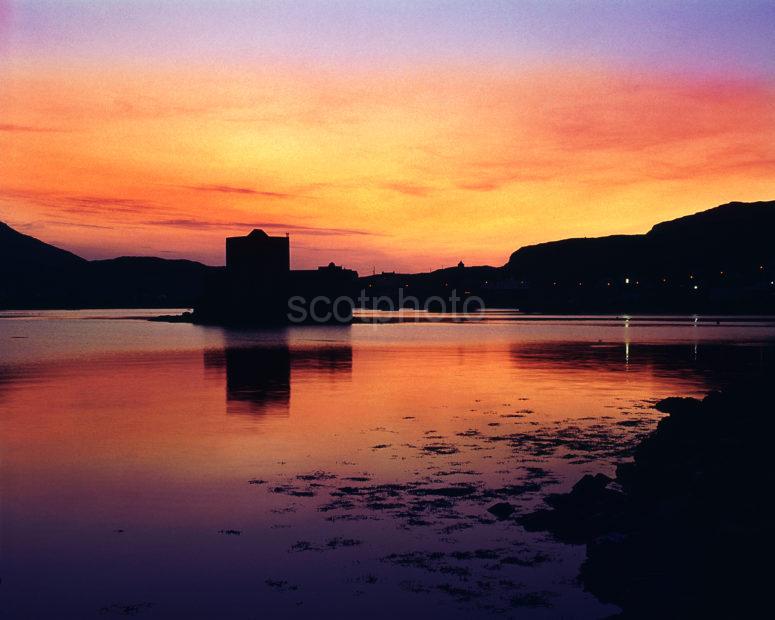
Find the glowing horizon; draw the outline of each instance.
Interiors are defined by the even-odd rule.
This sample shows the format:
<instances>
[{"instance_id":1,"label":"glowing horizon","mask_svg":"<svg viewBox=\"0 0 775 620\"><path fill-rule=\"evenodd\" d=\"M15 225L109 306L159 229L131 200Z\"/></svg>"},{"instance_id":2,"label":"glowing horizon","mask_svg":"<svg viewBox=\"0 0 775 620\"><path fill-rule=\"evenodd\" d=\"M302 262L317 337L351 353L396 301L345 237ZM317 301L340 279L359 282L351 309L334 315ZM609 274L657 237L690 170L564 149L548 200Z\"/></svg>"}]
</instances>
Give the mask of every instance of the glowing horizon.
<instances>
[{"instance_id":1,"label":"glowing horizon","mask_svg":"<svg viewBox=\"0 0 775 620\"><path fill-rule=\"evenodd\" d=\"M292 3L36 3L0 5L0 221L89 258L134 254L190 258L213 264L223 263L223 238L260 226L272 234L291 233L293 267L310 267L333 260L364 272L376 270L420 271L451 264L503 264L519 246L566 237L645 232L655 223L729 202L773 199L775 160L775 60L769 36L775 12L767 3L658 5L494 2L486 8L463 2L363 3Z\"/></svg>"}]
</instances>

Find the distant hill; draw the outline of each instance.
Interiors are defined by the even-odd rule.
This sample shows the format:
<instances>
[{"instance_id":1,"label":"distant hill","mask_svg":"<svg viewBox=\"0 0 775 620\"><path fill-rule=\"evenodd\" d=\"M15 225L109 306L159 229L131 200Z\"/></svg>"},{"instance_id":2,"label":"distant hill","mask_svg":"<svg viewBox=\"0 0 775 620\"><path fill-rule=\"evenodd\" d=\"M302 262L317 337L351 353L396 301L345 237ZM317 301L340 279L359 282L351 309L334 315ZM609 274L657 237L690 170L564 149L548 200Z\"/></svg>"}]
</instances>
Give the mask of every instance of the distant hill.
<instances>
[{"instance_id":1,"label":"distant hill","mask_svg":"<svg viewBox=\"0 0 775 620\"><path fill-rule=\"evenodd\" d=\"M8 269L13 265L15 269L23 268L31 271L41 269L71 267L86 264L86 260L74 254L43 242L33 237L20 233L4 223L0 222L0 270Z\"/></svg>"},{"instance_id":2,"label":"distant hill","mask_svg":"<svg viewBox=\"0 0 775 620\"><path fill-rule=\"evenodd\" d=\"M775 201L750 203L733 202L709 210L656 225L645 235L619 235L597 238L570 239L523 247L512 254L505 268L514 276L531 280L534 284L550 281L588 281L607 278L618 281L628 277L641 280L707 275L724 272L742 274L772 261L775 256Z\"/></svg>"},{"instance_id":3,"label":"distant hill","mask_svg":"<svg viewBox=\"0 0 775 620\"><path fill-rule=\"evenodd\" d=\"M0 307L47 307L68 296L73 282L79 282L84 276L88 261L71 253L45 243L27 235L23 234L0 222Z\"/></svg>"},{"instance_id":4,"label":"distant hill","mask_svg":"<svg viewBox=\"0 0 775 620\"><path fill-rule=\"evenodd\" d=\"M185 260L170 260L148 257L123 257L107 260L91 261L21 233L0 222L0 308L133 307L190 307L201 296L207 274L217 270L197 262Z\"/></svg>"},{"instance_id":5,"label":"distant hill","mask_svg":"<svg viewBox=\"0 0 775 620\"><path fill-rule=\"evenodd\" d=\"M177 259L173 260L151 257L120 257L113 259L90 261L88 270L91 289L89 296L91 305L113 307L191 307L202 295L208 274L218 271L219 268L207 266L195 261Z\"/></svg>"},{"instance_id":6,"label":"distant hill","mask_svg":"<svg viewBox=\"0 0 775 620\"><path fill-rule=\"evenodd\" d=\"M770 283L775 275L775 201L749 203L734 202L692 215L655 225L647 234L571 239L523 247L512 254L504 269L513 278L529 287L531 294L522 305L527 307L591 309L669 309L714 308L725 311L774 308L772 297L775 289Z\"/></svg>"}]
</instances>

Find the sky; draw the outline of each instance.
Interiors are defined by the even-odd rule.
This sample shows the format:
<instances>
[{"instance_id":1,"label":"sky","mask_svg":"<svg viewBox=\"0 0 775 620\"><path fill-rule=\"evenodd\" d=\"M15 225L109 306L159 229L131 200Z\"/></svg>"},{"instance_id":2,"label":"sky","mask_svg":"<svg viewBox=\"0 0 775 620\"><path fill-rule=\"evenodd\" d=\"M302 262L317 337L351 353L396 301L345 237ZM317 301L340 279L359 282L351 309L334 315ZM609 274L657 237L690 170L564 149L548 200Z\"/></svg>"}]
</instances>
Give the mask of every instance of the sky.
<instances>
[{"instance_id":1,"label":"sky","mask_svg":"<svg viewBox=\"0 0 775 620\"><path fill-rule=\"evenodd\" d=\"M224 264L224 238L260 227L273 234L291 233L292 267L310 268L333 260L361 271L422 271L458 263L502 265L517 247L562 238L646 232L653 224L734 200L751 201L775 197L775 1L425 0L165 1L0 1L0 219L22 231L90 258L146 254Z\"/></svg>"}]
</instances>

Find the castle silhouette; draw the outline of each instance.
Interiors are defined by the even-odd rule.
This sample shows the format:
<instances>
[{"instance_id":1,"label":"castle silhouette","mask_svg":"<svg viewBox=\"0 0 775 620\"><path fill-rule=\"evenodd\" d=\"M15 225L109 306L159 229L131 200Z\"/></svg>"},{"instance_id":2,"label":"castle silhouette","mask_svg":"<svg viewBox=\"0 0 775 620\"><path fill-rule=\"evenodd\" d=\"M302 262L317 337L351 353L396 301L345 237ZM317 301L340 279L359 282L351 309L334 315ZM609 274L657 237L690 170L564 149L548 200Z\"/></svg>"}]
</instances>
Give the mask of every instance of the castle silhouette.
<instances>
[{"instance_id":1,"label":"castle silhouette","mask_svg":"<svg viewBox=\"0 0 775 620\"><path fill-rule=\"evenodd\" d=\"M210 274L206 282L204 295L194 309L193 318L195 322L226 324L253 323L284 323L289 321L289 302L294 299L300 304L314 305L315 322L330 322L349 323L352 319L353 302L358 286L358 273L333 263L310 270L290 270L290 236L271 236L261 229L255 229L245 236L227 237L226 242L226 267Z\"/></svg>"}]
</instances>

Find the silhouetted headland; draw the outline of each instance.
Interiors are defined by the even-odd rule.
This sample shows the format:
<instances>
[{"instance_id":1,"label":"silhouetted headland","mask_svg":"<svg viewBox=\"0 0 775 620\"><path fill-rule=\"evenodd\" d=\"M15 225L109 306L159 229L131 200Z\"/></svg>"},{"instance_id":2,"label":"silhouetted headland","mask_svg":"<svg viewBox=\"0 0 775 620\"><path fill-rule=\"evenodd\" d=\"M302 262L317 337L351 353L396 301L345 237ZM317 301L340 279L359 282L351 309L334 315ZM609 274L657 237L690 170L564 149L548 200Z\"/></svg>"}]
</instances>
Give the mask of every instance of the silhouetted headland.
<instances>
[{"instance_id":1,"label":"silhouetted headland","mask_svg":"<svg viewBox=\"0 0 775 620\"><path fill-rule=\"evenodd\" d=\"M194 261L130 256L112 259L90 261L21 233L0 222L0 309L114 308L138 308L189 307L203 294L206 274L220 270Z\"/></svg>"},{"instance_id":2,"label":"silhouetted headland","mask_svg":"<svg viewBox=\"0 0 775 620\"><path fill-rule=\"evenodd\" d=\"M141 257L127 257L91 262L0 225L0 308L177 307L195 307L194 315L181 318L213 323L286 322L291 298L301 296L309 303L316 297L351 299L355 307L362 290L370 300L389 301L393 308L429 304L434 298L448 299L453 292L462 300L477 297L489 308L509 308L538 313L683 313L770 314L775 312L775 201L750 203L735 202L654 226L647 234L571 239L522 247L502 267L458 265L425 273L405 274L390 271L358 278L357 273L332 264L313 270L290 270L290 239L270 236L260 230L227 240L227 267L212 267L191 261ZM343 322L349 321L344 302L338 309ZM321 317L327 314L321 303L317 309Z\"/></svg>"}]
</instances>

